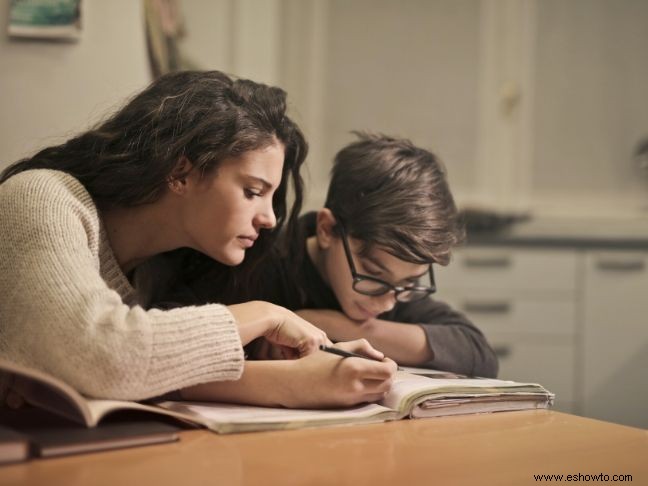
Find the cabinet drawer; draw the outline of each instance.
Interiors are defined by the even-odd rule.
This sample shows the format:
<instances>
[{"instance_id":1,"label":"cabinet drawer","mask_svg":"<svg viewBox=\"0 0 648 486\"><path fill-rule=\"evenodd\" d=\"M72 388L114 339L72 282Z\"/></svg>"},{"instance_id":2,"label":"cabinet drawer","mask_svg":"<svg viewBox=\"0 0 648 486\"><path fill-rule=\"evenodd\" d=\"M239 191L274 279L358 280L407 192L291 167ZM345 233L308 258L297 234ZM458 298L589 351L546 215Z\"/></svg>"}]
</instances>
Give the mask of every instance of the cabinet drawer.
<instances>
[{"instance_id":1,"label":"cabinet drawer","mask_svg":"<svg viewBox=\"0 0 648 486\"><path fill-rule=\"evenodd\" d=\"M590 417L648 429L648 252L612 251L599 251L587 253L584 277L584 325L583 329L584 413Z\"/></svg>"},{"instance_id":2,"label":"cabinet drawer","mask_svg":"<svg viewBox=\"0 0 648 486\"><path fill-rule=\"evenodd\" d=\"M463 313L480 329L487 335L499 332L557 335L573 335L576 331L576 304L572 299L511 297L501 292L466 292L460 296L453 294L439 296L439 300L446 302L453 308Z\"/></svg>"},{"instance_id":3,"label":"cabinet drawer","mask_svg":"<svg viewBox=\"0 0 648 486\"><path fill-rule=\"evenodd\" d=\"M574 356L572 340L558 341L531 340L527 338L494 333L488 337L499 358L500 367L498 378L524 382L530 382L539 383L556 395L556 402L570 404L575 401Z\"/></svg>"},{"instance_id":4,"label":"cabinet drawer","mask_svg":"<svg viewBox=\"0 0 648 486\"><path fill-rule=\"evenodd\" d=\"M439 299L445 301L455 309L466 314L469 319L488 336L492 333L502 332L557 335L573 335L576 330L576 303L570 298L512 297L506 293L499 291L491 292L465 292L460 296L453 294L448 296L440 294Z\"/></svg>"},{"instance_id":5,"label":"cabinet drawer","mask_svg":"<svg viewBox=\"0 0 648 486\"><path fill-rule=\"evenodd\" d=\"M461 249L455 252L452 262L446 267L435 267L439 289L496 289L517 292L536 291L573 294L576 286L576 272L579 254L572 250L548 250L474 247Z\"/></svg>"}]
</instances>

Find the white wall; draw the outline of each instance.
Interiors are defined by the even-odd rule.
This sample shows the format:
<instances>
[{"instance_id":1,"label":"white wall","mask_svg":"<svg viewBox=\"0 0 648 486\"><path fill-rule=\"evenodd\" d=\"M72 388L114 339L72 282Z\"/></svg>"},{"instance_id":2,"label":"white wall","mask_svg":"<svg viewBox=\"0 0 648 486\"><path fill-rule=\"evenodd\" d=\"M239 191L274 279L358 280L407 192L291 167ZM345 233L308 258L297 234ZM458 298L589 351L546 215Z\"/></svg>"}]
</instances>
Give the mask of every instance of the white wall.
<instances>
[{"instance_id":1,"label":"white wall","mask_svg":"<svg viewBox=\"0 0 648 486\"><path fill-rule=\"evenodd\" d=\"M633 155L640 139L648 136L648 16L648 3L644 0L626 0L619 2L608 0L544 0L537 3L537 45L535 49L536 99L534 113L535 139L531 180L535 206L586 206L599 213L606 212L615 205L629 213L641 204L648 209L648 174L639 171Z\"/></svg>"},{"instance_id":2,"label":"white wall","mask_svg":"<svg viewBox=\"0 0 648 486\"><path fill-rule=\"evenodd\" d=\"M312 147L307 164L309 185L307 206L318 206L323 198L332 155L349 139L349 129L368 129L403 135L437 152L448 165L451 185L460 203L488 205L514 211L530 210L537 216L595 219L645 219L648 215L648 174L639 171L631 155L641 137L648 134L648 61L642 48L648 38L644 27L648 4L645 0L626 0L621 7L612 0L552 0L482 1L430 0L282 0L279 21L282 34L279 81L298 104L294 116L303 125Z\"/></svg>"},{"instance_id":3,"label":"white wall","mask_svg":"<svg viewBox=\"0 0 648 486\"><path fill-rule=\"evenodd\" d=\"M539 215L576 216L645 217L648 212L648 177L632 166L631 151L637 138L648 131L648 64L641 48L647 38L641 20L647 15L646 0L625 0L621 9L613 0L537 1L453 0L181 0L188 30L182 47L199 67L216 69L284 87L289 93L290 112L304 130L311 146L305 172L309 185L307 207L319 206L324 195L332 154L349 140L348 129L378 130L403 135L439 153L448 165L451 183L460 203L481 202L510 209L532 209ZM108 108L148 82L148 72L140 1L85 1L83 38L77 44L0 40L0 167L41 147L86 127ZM0 23L6 25L8 2L4 2Z\"/></svg>"},{"instance_id":4,"label":"white wall","mask_svg":"<svg viewBox=\"0 0 648 486\"><path fill-rule=\"evenodd\" d=\"M186 32L179 45L184 56L200 69L217 69L233 75L273 85L279 84L281 25L281 0L181 0L181 7L186 28Z\"/></svg>"},{"instance_id":5,"label":"white wall","mask_svg":"<svg viewBox=\"0 0 648 486\"><path fill-rule=\"evenodd\" d=\"M107 111L121 104L127 96L144 87L150 80L145 41L142 6L140 2L131 0L83 1L82 21L83 29L80 40L76 43L10 39L6 36L9 2L5 0L0 7L0 23L4 32L0 35L0 169L44 146L62 141L100 119Z\"/></svg>"},{"instance_id":6,"label":"white wall","mask_svg":"<svg viewBox=\"0 0 648 486\"><path fill-rule=\"evenodd\" d=\"M234 17L234 7L233 0L182 0L181 5L185 28L185 32L179 44L183 56L199 69L213 69L230 72L232 68L232 51L231 47L233 34L232 21Z\"/></svg>"}]
</instances>

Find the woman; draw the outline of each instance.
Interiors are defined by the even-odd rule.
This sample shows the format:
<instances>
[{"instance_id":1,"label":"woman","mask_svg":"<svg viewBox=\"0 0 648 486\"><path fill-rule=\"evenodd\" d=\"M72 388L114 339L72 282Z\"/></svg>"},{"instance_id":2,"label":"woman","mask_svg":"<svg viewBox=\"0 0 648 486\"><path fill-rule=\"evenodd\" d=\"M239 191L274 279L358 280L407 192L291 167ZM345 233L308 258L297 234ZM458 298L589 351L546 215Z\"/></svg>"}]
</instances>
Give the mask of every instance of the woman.
<instances>
[{"instance_id":1,"label":"woman","mask_svg":"<svg viewBox=\"0 0 648 486\"><path fill-rule=\"evenodd\" d=\"M330 343L323 332L285 309L261 301L225 306L217 304L168 310L144 309L172 270L165 265L164 253L184 246L198 250L228 267L246 263L234 277L244 281L246 273L271 245L275 232L285 221L288 178L292 177L296 198L290 220L299 212L302 188L299 170L308 149L299 128L287 117L284 91L245 80L233 80L220 72L177 72L158 79L101 125L58 146L50 147L9 167L0 177L0 355L17 363L47 371L89 396L122 399L143 399L195 385L241 378L243 367L243 345L258 337L264 337L299 359L291 363L290 406L357 403L377 398L389 386L394 364L357 359L339 360L314 352L320 344ZM376 357L383 356L363 341L346 345ZM372 382L364 388L357 384L368 374ZM330 390L341 392L331 404ZM328 392L312 390L314 384Z\"/></svg>"}]
</instances>

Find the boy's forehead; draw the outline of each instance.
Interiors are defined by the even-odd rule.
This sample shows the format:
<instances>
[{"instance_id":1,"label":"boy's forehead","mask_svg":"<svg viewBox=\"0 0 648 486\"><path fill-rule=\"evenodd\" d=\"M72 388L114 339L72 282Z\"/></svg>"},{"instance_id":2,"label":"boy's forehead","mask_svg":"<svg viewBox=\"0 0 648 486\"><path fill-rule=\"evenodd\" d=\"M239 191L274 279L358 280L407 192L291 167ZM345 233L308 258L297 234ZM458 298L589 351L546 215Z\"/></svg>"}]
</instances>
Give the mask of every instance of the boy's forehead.
<instances>
[{"instance_id":1,"label":"boy's forehead","mask_svg":"<svg viewBox=\"0 0 648 486\"><path fill-rule=\"evenodd\" d=\"M393 254L386 248L376 244L369 244L358 240L358 250L362 249L363 256L388 272L394 274L408 274L407 276L419 275L425 273L431 263L425 263L421 264L408 261Z\"/></svg>"},{"instance_id":2,"label":"boy's forehead","mask_svg":"<svg viewBox=\"0 0 648 486\"><path fill-rule=\"evenodd\" d=\"M418 264L407 260L403 257L393 253L393 249L381 245L377 243L355 238L348 238L353 240L352 246L355 242L355 251L360 253L361 252L364 257L372 258L398 263L417 265ZM427 265L426 263L421 265Z\"/></svg>"}]
</instances>

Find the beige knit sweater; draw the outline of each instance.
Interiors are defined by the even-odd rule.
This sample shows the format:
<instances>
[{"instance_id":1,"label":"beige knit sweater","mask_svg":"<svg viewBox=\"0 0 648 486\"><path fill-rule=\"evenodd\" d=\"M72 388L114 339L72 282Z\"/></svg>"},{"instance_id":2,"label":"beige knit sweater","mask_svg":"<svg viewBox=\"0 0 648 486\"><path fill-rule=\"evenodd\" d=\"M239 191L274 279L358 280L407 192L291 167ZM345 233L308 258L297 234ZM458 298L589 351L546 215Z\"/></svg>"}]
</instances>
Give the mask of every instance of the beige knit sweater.
<instances>
[{"instance_id":1,"label":"beige knit sweater","mask_svg":"<svg viewBox=\"0 0 648 486\"><path fill-rule=\"evenodd\" d=\"M54 170L30 170L12 177L0 186L0 356L18 363L45 371L63 380L87 396L120 399L144 399L202 382L238 379L242 373L243 350L234 318L225 306L216 304L167 310L147 310L143 297L133 288L117 263L95 204L86 189L72 176Z\"/></svg>"}]
</instances>

